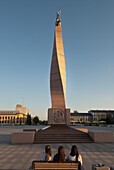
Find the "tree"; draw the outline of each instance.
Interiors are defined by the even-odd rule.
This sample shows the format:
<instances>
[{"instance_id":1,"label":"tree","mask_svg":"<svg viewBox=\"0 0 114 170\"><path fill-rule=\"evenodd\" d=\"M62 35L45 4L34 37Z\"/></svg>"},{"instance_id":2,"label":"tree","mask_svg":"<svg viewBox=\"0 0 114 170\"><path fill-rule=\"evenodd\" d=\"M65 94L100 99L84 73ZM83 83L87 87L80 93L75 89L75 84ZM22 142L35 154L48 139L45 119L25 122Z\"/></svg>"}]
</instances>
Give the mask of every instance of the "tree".
<instances>
[{"instance_id":1,"label":"tree","mask_svg":"<svg viewBox=\"0 0 114 170\"><path fill-rule=\"evenodd\" d=\"M37 125L38 122L39 124L39 117L37 116L35 116L33 120L33 122Z\"/></svg>"},{"instance_id":2,"label":"tree","mask_svg":"<svg viewBox=\"0 0 114 170\"><path fill-rule=\"evenodd\" d=\"M75 109L74 113L78 113L77 109L76 111Z\"/></svg>"},{"instance_id":3,"label":"tree","mask_svg":"<svg viewBox=\"0 0 114 170\"><path fill-rule=\"evenodd\" d=\"M109 112L106 117L106 122L107 124L111 124L113 121L112 116Z\"/></svg>"},{"instance_id":4,"label":"tree","mask_svg":"<svg viewBox=\"0 0 114 170\"><path fill-rule=\"evenodd\" d=\"M47 125L48 123L48 121L44 120L42 122L43 125Z\"/></svg>"},{"instance_id":5,"label":"tree","mask_svg":"<svg viewBox=\"0 0 114 170\"><path fill-rule=\"evenodd\" d=\"M31 115L29 114L27 114L27 125L31 125Z\"/></svg>"}]
</instances>

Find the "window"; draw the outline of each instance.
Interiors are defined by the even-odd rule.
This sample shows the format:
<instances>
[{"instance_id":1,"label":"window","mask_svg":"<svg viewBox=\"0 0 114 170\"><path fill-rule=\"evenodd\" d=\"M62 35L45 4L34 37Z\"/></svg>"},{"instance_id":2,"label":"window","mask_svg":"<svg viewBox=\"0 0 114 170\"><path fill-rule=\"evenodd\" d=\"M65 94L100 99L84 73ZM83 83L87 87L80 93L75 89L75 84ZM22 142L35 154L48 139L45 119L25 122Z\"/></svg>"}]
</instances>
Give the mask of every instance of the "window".
<instances>
[{"instance_id":1,"label":"window","mask_svg":"<svg viewBox=\"0 0 114 170\"><path fill-rule=\"evenodd\" d=\"M7 118L10 119L10 117Z\"/></svg>"},{"instance_id":2,"label":"window","mask_svg":"<svg viewBox=\"0 0 114 170\"><path fill-rule=\"evenodd\" d=\"M4 118L7 119L7 116Z\"/></svg>"},{"instance_id":3,"label":"window","mask_svg":"<svg viewBox=\"0 0 114 170\"><path fill-rule=\"evenodd\" d=\"M3 119L5 118L3 117L2 117Z\"/></svg>"},{"instance_id":4,"label":"window","mask_svg":"<svg viewBox=\"0 0 114 170\"><path fill-rule=\"evenodd\" d=\"M0 118L1 120L1 116Z\"/></svg>"}]
</instances>

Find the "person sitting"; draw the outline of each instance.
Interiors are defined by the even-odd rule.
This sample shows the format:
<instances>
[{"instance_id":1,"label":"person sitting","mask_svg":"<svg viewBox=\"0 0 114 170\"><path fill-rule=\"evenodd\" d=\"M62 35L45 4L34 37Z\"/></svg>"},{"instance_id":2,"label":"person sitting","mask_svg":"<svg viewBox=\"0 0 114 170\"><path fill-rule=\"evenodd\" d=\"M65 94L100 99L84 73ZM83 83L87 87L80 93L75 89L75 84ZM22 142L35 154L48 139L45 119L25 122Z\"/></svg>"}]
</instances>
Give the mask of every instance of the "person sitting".
<instances>
[{"instance_id":1,"label":"person sitting","mask_svg":"<svg viewBox=\"0 0 114 170\"><path fill-rule=\"evenodd\" d=\"M58 152L54 157L53 162L60 162L61 163L66 161L66 157L64 153L64 148L65 147L61 146L58 148Z\"/></svg>"},{"instance_id":2,"label":"person sitting","mask_svg":"<svg viewBox=\"0 0 114 170\"><path fill-rule=\"evenodd\" d=\"M48 154L45 155L45 160L46 162L51 161L51 156Z\"/></svg>"},{"instance_id":3,"label":"person sitting","mask_svg":"<svg viewBox=\"0 0 114 170\"><path fill-rule=\"evenodd\" d=\"M82 158L80 154L79 155L78 150L76 146L77 145L73 145L71 149L71 152L68 157L68 162L73 161L79 161L81 164L82 166Z\"/></svg>"},{"instance_id":4,"label":"person sitting","mask_svg":"<svg viewBox=\"0 0 114 170\"><path fill-rule=\"evenodd\" d=\"M45 152L43 152L42 157L42 159L40 160L45 161L52 161L51 150L51 149L50 145L46 145L45 148Z\"/></svg>"}]
</instances>

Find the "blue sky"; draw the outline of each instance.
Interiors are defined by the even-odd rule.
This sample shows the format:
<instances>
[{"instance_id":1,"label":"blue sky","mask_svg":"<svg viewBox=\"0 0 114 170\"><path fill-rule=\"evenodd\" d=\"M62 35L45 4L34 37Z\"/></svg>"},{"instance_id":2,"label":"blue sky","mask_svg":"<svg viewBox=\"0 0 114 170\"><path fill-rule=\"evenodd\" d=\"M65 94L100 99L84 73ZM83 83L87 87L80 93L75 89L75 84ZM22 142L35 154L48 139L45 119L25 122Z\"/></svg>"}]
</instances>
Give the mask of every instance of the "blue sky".
<instances>
[{"instance_id":1,"label":"blue sky","mask_svg":"<svg viewBox=\"0 0 114 170\"><path fill-rule=\"evenodd\" d=\"M114 0L47 0L49 1L43 0L0 0L0 110L15 109L16 104L22 104L22 96L24 96L24 104L30 111L33 116L38 115L42 119L47 119L47 111L50 106L51 108L50 87L50 69L54 36L54 29L56 17L56 13L61 7L61 15L63 39L66 63L67 81L66 102L66 106L71 109L71 111L77 110L80 112L86 112L90 109L114 109Z\"/></svg>"}]
</instances>

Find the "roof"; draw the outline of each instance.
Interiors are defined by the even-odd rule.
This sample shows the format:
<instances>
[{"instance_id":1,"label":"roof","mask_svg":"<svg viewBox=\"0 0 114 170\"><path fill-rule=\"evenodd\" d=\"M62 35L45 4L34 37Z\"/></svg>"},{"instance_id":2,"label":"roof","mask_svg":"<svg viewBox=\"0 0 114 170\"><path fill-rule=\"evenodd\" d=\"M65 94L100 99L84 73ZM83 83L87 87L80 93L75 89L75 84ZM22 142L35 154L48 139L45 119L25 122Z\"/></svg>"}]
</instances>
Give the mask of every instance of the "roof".
<instances>
[{"instance_id":1,"label":"roof","mask_svg":"<svg viewBox=\"0 0 114 170\"><path fill-rule=\"evenodd\" d=\"M92 116L92 114L90 113L70 113L71 116Z\"/></svg>"},{"instance_id":2,"label":"roof","mask_svg":"<svg viewBox=\"0 0 114 170\"><path fill-rule=\"evenodd\" d=\"M21 111L13 110L1 110L0 113L0 115L12 115L21 114L26 115L20 112Z\"/></svg>"},{"instance_id":3,"label":"roof","mask_svg":"<svg viewBox=\"0 0 114 170\"><path fill-rule=\"evenodd\" d=\"M109 112L107 113L111 112L114 112L114 110L91 110L88 112Z\"/></svg>"}]
</instances>

